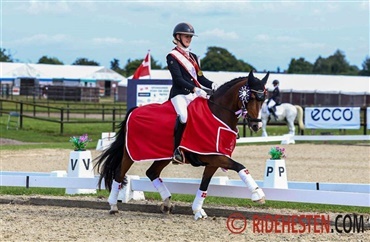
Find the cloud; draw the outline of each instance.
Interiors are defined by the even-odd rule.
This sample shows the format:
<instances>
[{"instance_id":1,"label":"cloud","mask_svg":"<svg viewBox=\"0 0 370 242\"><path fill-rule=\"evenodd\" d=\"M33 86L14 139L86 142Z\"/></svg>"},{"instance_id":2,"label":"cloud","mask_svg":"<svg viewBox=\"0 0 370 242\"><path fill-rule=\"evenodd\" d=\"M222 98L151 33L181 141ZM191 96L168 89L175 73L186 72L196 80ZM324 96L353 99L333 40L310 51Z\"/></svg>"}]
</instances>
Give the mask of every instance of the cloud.
<instances>
[{"instance_id":1,"label":"cloud","mask_svg":"<svg viewBox=\"0 0 370 242\"><path fill-rule=\"evenodd\" d=\"M124 41L121 39L110 37L106 37L104 38L93 38L93 40L92 40L94 44L124 44Z\"/></svg>"},{"instance_id":2,"label":"cloud","mask_svg":"<svg viewBox=\"0 0 370 242\"><path fill-rule=\"evenodd\" d=\"M303 43L299 43L298 46L304 49L315 50L319 49L324 50L326 50L324 49L328 47L323 43L319 43L305 42L301 42Z\"/></svg>"},{"instance_id":3,"label":"cloud","mask_svg":"<svg viewBox=\"0 0 370 242\"><path fill-rule=\"evenodd\" d=\"M272 38L269 37L271 36L264 34L260 34L255 36L255 40L263 42L267 42L271 40Z\"/></svg>"},{"instance_id":4,"label":"cloud","mask_svg":"<svg viewBox=\"0 0 370 242\"><path fill-rule=\"evenodd\" d=\"M273 36L265 34L260 34L256 36L255 35L255 40L261 42L265 42L265 43L269 42L280 43L298 43L303 40L300 39L295 37L285 36Z\"/></svg>"},{"instance_id":5,"label":"cloud","mask_svg":"<svg viewBox=\"0 0 370 242\"><path fill-rule=\"evenodd\" d=\"M22 8L26 10L29 14L38 15L36 14L47 13L65 13L70 12L70 7L69 7L67 2L63 1L49 2L43 2L32 0L34 1L30 1L28 6L22 6Z\"/></svg>"},{"instance_id":6,"label":"cloud","mask_svg":"<svg viewBox=\"0 0 370 242\"><path fill-rule=\"evenodd\" d=\"M295 43L301 41L301 39L293 37L287 36L278 36L274 39L278 42L291 43Z\"/></svg>"},{"instance_id":7,"label":"cloud","mask_svg":"<svg viewBox=\"0 0 370 242\"><path fill-rule=\"evenodd\" d=\"M70 40L71 39L67 36L62 34L51 35L43 34L37 34L32 36L31 36L20 39L13 41L15 43L21 45L38 45L53 44L69 42Z\"/></svg>"},{"instance_id":8,"label":"cloud","mask_svg":"<svg viewBox=\"0 0 370 242\"><path fill-rule=\"evenodd\" d=\"M224 30L217 28L214 29L200 33L199 35L203 37L211 38L215 38L227 40L238 40L239 38L238 34L234 32L225 32Z\"/></svg>"}]
</instances>

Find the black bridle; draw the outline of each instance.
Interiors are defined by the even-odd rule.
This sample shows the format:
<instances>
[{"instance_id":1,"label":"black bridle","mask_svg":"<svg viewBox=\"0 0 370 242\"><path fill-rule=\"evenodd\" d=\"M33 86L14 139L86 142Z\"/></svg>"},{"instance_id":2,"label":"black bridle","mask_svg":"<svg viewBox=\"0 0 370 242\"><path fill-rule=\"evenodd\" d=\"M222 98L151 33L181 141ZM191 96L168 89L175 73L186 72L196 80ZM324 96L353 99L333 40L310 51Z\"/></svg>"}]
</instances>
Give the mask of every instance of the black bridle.
<instances>
[{"instance_id":1,"label":"black bridle","mask_svg":"<svg viewBox=\"0 0 370 242\"><path fill-rule=\"evenodd\" d=\"M215 105L236 115L237 117L238 118L243 117L243 120L247 120L248 126L250 122L260 122L263 120L256 118L251 118L247 111L247 107L246 109L247 104L250 99L255 99L258 101L264 101L266 97L266 89L262 90L258 90L250 89L248 85L245 85L239 89L239 100L241 101L242 105L241 109L237 111L236 112L217 103L209 99L208 101ZM250 93L252 93L256 94L254 98L251 97Z\"/></svg>"}]
</instances>

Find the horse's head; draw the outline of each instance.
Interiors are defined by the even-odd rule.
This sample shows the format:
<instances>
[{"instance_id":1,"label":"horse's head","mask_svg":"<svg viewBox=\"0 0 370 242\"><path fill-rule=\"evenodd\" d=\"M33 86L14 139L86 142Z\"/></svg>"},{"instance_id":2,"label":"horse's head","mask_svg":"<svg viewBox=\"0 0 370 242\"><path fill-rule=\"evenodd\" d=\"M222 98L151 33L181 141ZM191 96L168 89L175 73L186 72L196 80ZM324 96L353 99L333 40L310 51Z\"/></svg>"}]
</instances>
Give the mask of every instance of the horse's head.
<instances>
[{"instance_id":1,"label":"horse's head","mask_svg":"<svg viewBox=\"0 0 370 242\"><path fill-rule=\"evenodd\" d=\"M245 102L241 101L242 103L242 107L246 108L246 116L248 123L249 128L256 133L261 127L260 112L262 105L266 98L266 91L265 86L269 76L269 71L262 80L260 80L254 76L252 70L249 74L247 83L245 89L249 89L249 99Z\"/></svg>"},{"instance_id":2,"label":"horse's head","mask_svg":"<svg viewBox=\"0 0 370 242\"><path fill-rule=\"evenodd\" d=\"M214 114L231 127L236 124L239 118L242 117L247 119L249 128L254 131L258 131L261 126L258 122L262 122L259 118L259 112L266 95L265 88L269 73L261 80L253 76L253 72L251 71L248 77L239 77L224 84L210 97L210 107L213 113Z\"/></svg>"}]
</instances>

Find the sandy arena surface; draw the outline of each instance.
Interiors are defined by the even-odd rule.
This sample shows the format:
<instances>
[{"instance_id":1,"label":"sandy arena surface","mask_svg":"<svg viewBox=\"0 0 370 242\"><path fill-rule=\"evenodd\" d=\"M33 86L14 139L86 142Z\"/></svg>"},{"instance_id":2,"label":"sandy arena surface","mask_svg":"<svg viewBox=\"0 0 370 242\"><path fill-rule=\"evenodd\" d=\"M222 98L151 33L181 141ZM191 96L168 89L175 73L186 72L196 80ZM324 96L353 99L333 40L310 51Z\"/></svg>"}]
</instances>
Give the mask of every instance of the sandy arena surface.
<instances>
[{"instance_id":1,"label":"sandy arena surface","mask_svg":"<svg viewBox=\"0 0 370 242\"><path fill-rule=\"evenodd\" d=\"M106 211L98 209L38 206L15 204L1 204L0 215L0 241L369 241L370 235L370 230L366 228L365 233L352 233L348 234L330 233L287 233L277 234L253 233L251 223L247 224L246 230L240 234L232 234L227 228L227 217L215 217L210 214L208 220L194 221L191 211L191 204L189 204L189 215L179 214L174 214L167 216L160 214L131 211L120 212L117 216L110 216ZM334 145L296 144L294 145L278 145L287 149L286 167L289 181L349 183L370 183L370 145ZM67 170L70 150L60 149L39 149L16 151L1 150L1 171L7 171L50 172L56 170ZM263 180L263 174L266 160L269 156L268 152L272 145L250 145L246 146L238 146L233 154L233 159L245 165L256 180ZM200 178L203 170L189 165L177 166L170 164L163 172L162 177L185 177ZM137 163L130 169L129 174L143 176L150 163ZM267 209L252 208L257 212L267 212L273 214L298 214L298 211L290 210ZM240 179L234 171L224 172L220 170L214 176L227 176L231 179ZM99 155L98 151L92 150L93 159ZM206 200L204 207L206 211L211 207ZM336 214L330 214L331 221L335 218ZM2 145L7 144L6 140L2 139Z\"/></svg>"}]
</instances>

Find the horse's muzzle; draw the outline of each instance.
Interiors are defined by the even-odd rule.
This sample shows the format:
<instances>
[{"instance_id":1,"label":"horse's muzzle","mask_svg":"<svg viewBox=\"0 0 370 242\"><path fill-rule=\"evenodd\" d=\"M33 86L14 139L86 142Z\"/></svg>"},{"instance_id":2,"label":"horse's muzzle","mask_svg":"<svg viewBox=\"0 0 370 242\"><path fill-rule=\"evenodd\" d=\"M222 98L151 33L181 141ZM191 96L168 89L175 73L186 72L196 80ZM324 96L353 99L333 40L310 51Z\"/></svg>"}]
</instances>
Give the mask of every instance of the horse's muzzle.
<instances>
[{"instance_id":1,"label":"horse's muzzle","mask_svg":"<svg viewBox=\"0 0 370 242\"><path fill-rule=\"evenodd\" d=\"M254 123L256 124L252 124L250 127L251 130L255 132L256 132L260 129L260 125L259 127L258 123Z\"/></svg>"},{"instance_id":2,"label":"horse's muzzle","mask_svg":"<svg viewBox=\"0 0 370 242\"><path fill-rule=\"evenodd\" d=\"M261 119L254 118L250 118L250 117L246 120L248 120L248 125L251 131L257 132L260 128L261 129L262 126Z\"/></svg>"}]
</instances>

